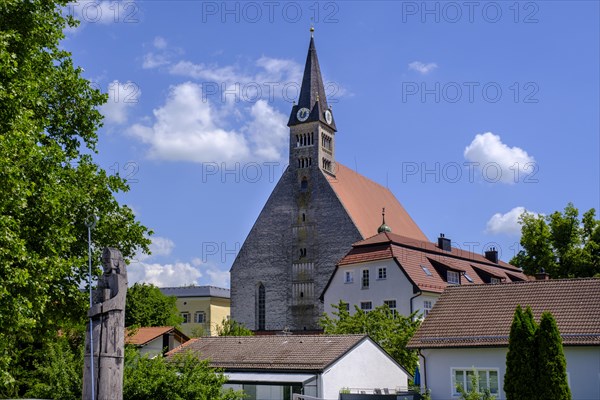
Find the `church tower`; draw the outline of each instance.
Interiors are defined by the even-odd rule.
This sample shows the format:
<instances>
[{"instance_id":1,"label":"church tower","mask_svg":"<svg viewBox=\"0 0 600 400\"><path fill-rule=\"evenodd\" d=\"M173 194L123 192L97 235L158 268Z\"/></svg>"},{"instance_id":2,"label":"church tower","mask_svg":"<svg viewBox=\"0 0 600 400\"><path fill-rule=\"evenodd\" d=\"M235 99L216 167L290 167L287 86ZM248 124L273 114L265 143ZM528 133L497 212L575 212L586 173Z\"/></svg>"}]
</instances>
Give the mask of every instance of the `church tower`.
<instances>
[{"instance_id":1,"label":"church tower","mask_svg":"<svg viewBox=\"0 0 600 400\"><path fill-rule=\"evenodd\" d=\"M313 36L314 28L311 28L311 36L298 103L293 106L288 123L290 130L290 138L289 165L300 170L305 170L314 166L331 175L335 176L334 137L337 130L331 108L328 106Z\"/></svg>"},{"instance_id":2,"label":"church tower","mask_svg":"<svg viewBox=\"0 0 600 400\"><path fill-rule=\"evenodd\" d=\"M336 264L352 247L353 243L376 234L381 221L380 212L382 206L387 208L390 222L399 234L422 240L427 239L389 190L336 162L335 155L336 124L331 109L328 105L312 30L298 102L292 108L288 123L290 131L289 164L270 196L240 250L231 269L231 314L233 319L256 331L280 331L284 329L295 331L312 331L321 329L318 322L324 310L319 298L335 269Z\"/></svg>"}]
</instances>

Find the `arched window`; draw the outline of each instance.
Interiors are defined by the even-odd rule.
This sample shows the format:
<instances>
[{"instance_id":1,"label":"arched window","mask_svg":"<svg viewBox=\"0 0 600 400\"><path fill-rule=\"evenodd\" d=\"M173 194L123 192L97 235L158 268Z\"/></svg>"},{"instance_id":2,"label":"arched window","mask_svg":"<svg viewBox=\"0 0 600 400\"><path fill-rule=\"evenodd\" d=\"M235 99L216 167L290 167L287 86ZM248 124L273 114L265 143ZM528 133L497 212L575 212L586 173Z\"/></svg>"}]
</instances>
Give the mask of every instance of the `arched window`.
<instances>
[{"instance_id":1,"label":"arched window","mask_svg":"<svg viewBox=\"0 0 600 400\"><path fill-rule=\"evenodd\" d=\"M301 190L305 191L308 187L308 179L305 177L303 177L301 181Z\"/></svg>"},{"instance_id":2,"label":"arched window","mask_svg":"<svg viewBox=\"0 0 600 400\"><path fill-rule=\"evenodd\" d=\"M306 221L306 217L305 213L302 213L302 221L305 222Z\"/></svg>"},{"instance_id":3,"label":"arched window","mask_svg":"<svg viewBox=\"0 0 600 400\"><path fill-rule=\"evenodd\" d=\"M258 330L265 330L266 320L266 309L265 311L266 303L266 297L264 284L260 283L258 288L257 315L257 326Z\"/></svg>"}]
</instances>

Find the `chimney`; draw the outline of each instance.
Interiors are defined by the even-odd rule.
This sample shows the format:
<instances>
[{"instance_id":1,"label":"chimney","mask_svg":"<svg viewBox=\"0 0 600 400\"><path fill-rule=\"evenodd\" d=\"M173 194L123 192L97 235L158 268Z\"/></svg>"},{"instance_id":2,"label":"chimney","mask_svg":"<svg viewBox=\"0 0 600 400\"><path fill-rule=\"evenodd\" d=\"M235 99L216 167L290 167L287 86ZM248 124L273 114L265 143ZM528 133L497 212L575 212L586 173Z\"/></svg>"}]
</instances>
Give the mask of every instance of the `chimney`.
<instances>
[{"instance_id":1,"label":"chimney","mask_svg":"<svg viewBox=\"0 0 600 400\"><path fill-rule=\"evenodd\" d=\"M447 238L444 237L446 236L442 233L440 233L440 237L438 239L438 247L443 250L446 251L451 251L451 240Z\"/></svg>"},{"instance_id":2,"label":"chimney","mask_svg":"<svg viewBox=\"0 0 600 400\"><path fill-rule=\"evenodd\" d=\"M491 247L489 250L485 251L485 258L490 261L494 263L498 263L498 252L496 248L495 247Z\"/></svg>"},{"instance_id":3,"label":"chimney","mask_svg":"<svg viewBox=\"0 0 600 400\"><path fill-rule=\"evenodd\" d=\"M538 280L549 280L550 278L548 273L546 273L544 268L541 268L539 272L535 275L537 281Z\"/></svg>"}]
</instances>

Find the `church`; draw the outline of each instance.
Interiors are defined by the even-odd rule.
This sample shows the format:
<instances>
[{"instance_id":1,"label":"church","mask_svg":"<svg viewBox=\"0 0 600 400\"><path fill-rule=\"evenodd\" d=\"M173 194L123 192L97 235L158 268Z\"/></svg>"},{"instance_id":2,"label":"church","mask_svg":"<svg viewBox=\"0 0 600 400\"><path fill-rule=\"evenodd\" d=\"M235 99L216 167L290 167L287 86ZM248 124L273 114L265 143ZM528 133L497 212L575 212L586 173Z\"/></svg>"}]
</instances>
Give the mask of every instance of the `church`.
<instances>
[{"instance_id":1,"label":"church","mask_svg":"<svg viewBox=\"0 0 600 400\"><path fill-rule=\"evenodd\" d=\"M337 131L335 117L327 102L313 35L310 41L298 102L292 108L288 123L289 131L289 163L254 224L231 267L231 315L233 319L256 331L312 331L320 329L318 322L323 313L323 305L319 299L339 261L352 248L352 244L375 235L382 222L381 209L386 209L386 221L399 235L426 242L426 237L392 193L385 187L336 162L335 149Z\"/></svg>"}]
</instances>

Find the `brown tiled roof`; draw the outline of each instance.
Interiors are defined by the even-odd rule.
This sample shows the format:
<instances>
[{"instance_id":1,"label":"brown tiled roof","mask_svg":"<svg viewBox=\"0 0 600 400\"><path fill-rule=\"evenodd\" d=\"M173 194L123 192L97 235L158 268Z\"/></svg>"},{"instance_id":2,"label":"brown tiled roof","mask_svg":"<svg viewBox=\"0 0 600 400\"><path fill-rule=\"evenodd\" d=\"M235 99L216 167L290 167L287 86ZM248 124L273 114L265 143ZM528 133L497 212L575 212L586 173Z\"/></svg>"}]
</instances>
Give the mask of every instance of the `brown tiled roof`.
<instances>
[{"instance_id":1,"label":"brown tiled roof","mask_svg":"<svg viewBox=\"0 0 600 400\"><path fill-rule=\"evenodd\" d=\"M231 370L292 370L321 371L368 337L365 335L283 335L279 336L204 337L191 340L166 354L169 357L184 351L191 351L203 359L209 359L211 366Z\"/></svg>"},{"instance_id":2,"label":"brown tiled roof","mask_svg":"<svg viewBox=\"0 0 600 400\"><path fill-rule=\"evenodd\" d=\"M352 250L338 263L338 267L353 264L392 258L406 273L408 277L420 290L425 291L440 293L449 285L446 281L446 270L458 271L461 275L460 280L461 285L469 285L490 283L483 280L481 275L475 268L482 270L495 277L499 278L504 282L529 279L519 268L501 261L494 263L488 260L482 255L454 248L449 251L443 251L434 243L414 239L387 232L384 232L354 244ZM426 273L423 266L431 272L431 276ZM468 281L467 276L473 281Z\"/></svg>"},{"instance_id":3,"label":"brown tiled roof","mask_svg":"<svg viewBox=\"0 0 600 400\"><path fill-rule=\"evenodd\" d=\"M391 227L393 231L408 237L426 241L427 238L396 198L390 190L340 164L336 164L336 176L326 175L331 186L362 236L366 238L375 234L382 221L381 211L384 206L387 214L385 216L387 225Z\"/></svg>"},{"instance_id":4,"label":"brown tiled roof","mask_svg":"<svg viewBox=\"0 0 600 400\"><path fill-rule=\"evenodd\" d=\"M143 327L137 328L137 330L132 332L129 328L126 329L126 333L125 340L127 344L132 344L136 345L141 346L167 333L174 332L176 337L180 338L182 342L189 340L187 336L172 326L164 326L162 327Z\"/></svg>"},{"instance_id":5,"label":"brown tiled roof","mask_svg":"<svg viewBox=\"0 0 600 400\"><path fill-rule=\"evenodd\" d=\"M600 345L600 279L586 278L588 279L572 279L518 282L508 284L459 286L448 287L440 297L408 345L412 348L479 347L490 347L507 346L511 323L517 305L524 307L530 306L538 323L542 311L550 311L556 320L565 345Z\"/></svg>"}]
</instances>

